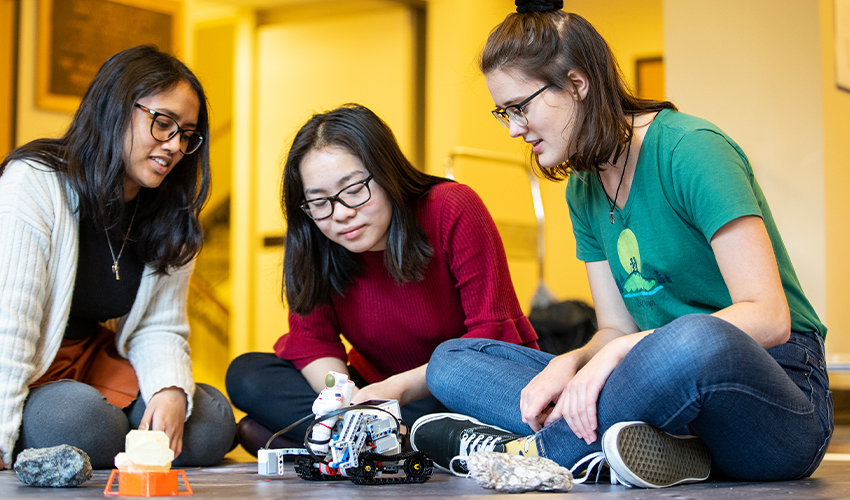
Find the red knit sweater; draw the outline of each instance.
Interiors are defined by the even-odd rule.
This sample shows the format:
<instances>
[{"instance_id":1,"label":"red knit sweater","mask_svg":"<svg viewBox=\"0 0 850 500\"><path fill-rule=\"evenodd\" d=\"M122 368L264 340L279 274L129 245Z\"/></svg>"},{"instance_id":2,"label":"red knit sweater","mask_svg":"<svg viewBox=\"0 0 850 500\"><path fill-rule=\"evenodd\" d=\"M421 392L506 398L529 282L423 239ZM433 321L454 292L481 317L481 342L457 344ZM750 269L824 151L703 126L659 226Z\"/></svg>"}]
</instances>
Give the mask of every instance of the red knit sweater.
<instances>
[{"instance_id":1,"label":"red knit sweater","mask_svg":"<svg viewBox=\"0 0 850 500\"><path fill-rule=\"evenodd\" d=\"M305 316L289 313L289 332L276 342L275 351L278 356L291 361L299 370L318 358L335 357L349 362L370 384L427 363L435 348L445 340L463 337L490 338L537 348L535 332L522 312L510 278L504 248L494 222L479 196L468 186L451 182L435 185L417 206L417 220L427 235L434 252L421 281L397 284L384 266L384 251L362 253L354 256L363 271L343 297L335 297L330 305L319 308ZM347 356L339 334L344 335L354 348Z\"/></svg>"}]
</instances>

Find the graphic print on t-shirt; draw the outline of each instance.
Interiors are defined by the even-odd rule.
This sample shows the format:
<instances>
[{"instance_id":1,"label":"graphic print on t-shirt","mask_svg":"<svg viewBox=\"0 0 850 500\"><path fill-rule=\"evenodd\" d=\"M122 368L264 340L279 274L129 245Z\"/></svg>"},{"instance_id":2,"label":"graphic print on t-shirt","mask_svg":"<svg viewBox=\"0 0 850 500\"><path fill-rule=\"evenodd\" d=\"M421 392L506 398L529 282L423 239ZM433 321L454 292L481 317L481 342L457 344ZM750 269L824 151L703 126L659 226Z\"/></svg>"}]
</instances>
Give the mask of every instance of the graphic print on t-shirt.
<instances>
[{"instance_id":1,"label":"graphic print on t-shirt","mask_svg":"<svg viewBox=\"0 0 850 500\"><path fill-rule=\"evenodd\" d=\"M634 233L629 229L624 229L620 234L617 244L617 252L622 266L628 274L627 278L620 285L624 298L653 295L663 288L655 279L645 279L641 273L641 261L638 242Z\"/></svg>"}]
</instances>

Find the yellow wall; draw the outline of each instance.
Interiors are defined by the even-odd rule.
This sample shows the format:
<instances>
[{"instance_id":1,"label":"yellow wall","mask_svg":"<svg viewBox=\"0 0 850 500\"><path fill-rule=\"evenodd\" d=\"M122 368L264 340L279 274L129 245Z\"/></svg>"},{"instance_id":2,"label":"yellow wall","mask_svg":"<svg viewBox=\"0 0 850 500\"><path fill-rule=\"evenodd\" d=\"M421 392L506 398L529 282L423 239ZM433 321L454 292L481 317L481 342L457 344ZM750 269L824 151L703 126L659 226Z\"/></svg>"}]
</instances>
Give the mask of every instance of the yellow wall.
<instances>
[{"instance_id":1,"label":"yellow wall","mask_svg":"<svg viewBox=\"0 0 850 500\"><path fill-rule=\"evenodd\" d=\"M850 244L850 199L846 191L850 178L847 167L850 154L850 93L836 87L835 13L833 0L822 0L818 3L789 0L719 0L709 3L696 0L665 1L665 28L667 44L667 84L670 97L685 109L716 122L741 144L753 163L806 293L828 327L827 364L850 363L850 310L846 304L850 267L846 250ZM850 388L850 375L830 373L832 387Z\"/></svg>"},{"instance_id":2,"label":"yellow wall","mask_svg":"<svg viewBox=\"0 0 850 500\"><path fill-rule=\"evenodd\" d=\"M14 37L15 17L15 0L0 0L0 158L12 148L12 116L13 98L12 94L14 69L13 64L14 59L13 54L15 43Z\"/></svg>"},{"instance_id":3,"label":"yellow wall","mask_svg":"<svg viewBox=\"0 0 850 500\"><path fill-rule=\"evenodd\" d=\"M504 127L493 118L490 112L493 104L477 66L477 57L489 33L514 8L512 0L433 0L428 3L426 107L426 139L425 170L436 175L444 175L444 161L454 147L458 146L507 153L521 163L525 160L523 143L509 138ZM455 177L458 181L472 186L482 197L498 224L503 221L534 223L527 182L523 178L521 169L498 163L466 161L458 166ZM538 280L536 261L527 259L509 259L512 279L522 306L527 311ZM566 212L559 213L557 199L561 197L562 187L547 184L544 188L544 206L550 228L558 227ZM554 269L554 262L562 252L555 237L547 240L547 268ZM552 289L559 280L547 273L546 280ZM588 295L580 287L573 296Z\"/></svg>"},{"instance_id":4,"label":"yellow wall","mask_svg":"<svg viewBox=\"0 0 850 500\"><path fill-rule=\"evenodd\" d=\"M639 2L624 0L599 1L595 0L564 0L564 11L577 13L588 20L608 42L620 64L622 70L628 81L634 85L635 79L635 64L637 59L663 56L664 47L663 32L662 0L643 0Z\"/></svg>"},{"instance_id":5,"label":"yellow wall","mask_svg":"<svg viewBox=\"0 0 850 500\"><path fill-rule=\"evenodd\" d=\"M209 137L212 186L209 200L201 216L206 230L204 246L197 259L192 290L189 297L189 312L192 334L189 339L192 355L195 381L224 388L224 364L230 355L228 338L229 322L227 311L230 300L229 262L230 256L228 223L218 221L222 209L228 210L230 205L233 144L233 79L235 32L235 23L231 18L219 20L197 22L193 31L192 69L202 83L209 102L211 132ZM219 303L226 307L215 307Z\"/></svg>"},{"instance_id":6,"label":"yellow wall","mask_svg":"<svg viewBox=\"0 0 850 500\"><path fill-rule=\"evenodd\" d=\"M38 138L61 136L67 129L70 123L72 114L40 110L35 106L36 68L36 47L37 2L21 1L20 6L18 92L16 126L16 146Z\"/></svg>"},{"instance_id":7,"label":"yellow wall","mask_svg":"<svg viewBox=\"0 0 850 500\"><path fill-rule=\"evenodd\" d=\"M325 6L286 8L261 13L256 34L256 104L254 141L256 160L251 200L254 216L254 241L285 232L280 209L280 185L283 157L297 130L312 114L330 109L347 102L357 102L367 106L384 119L394 131L403 151L411 157L413 140L413 30L409 8L390 2L363 1L348 4L345 13ZM254 254L252 297L252 329L248 343L251 349L269 351L278 337L288 331L287 308L281 302L282 247L258 247Z\"/></svg>"},{"instance_id":8,"label":"yellow wall","mask_svg":"<svg viewBox=\"0 0 850 500\"><path fill-rule=\"evenodd\" d=\"M805 293L820 317L829 325L826 311L823 139L824 119L822 106L820 48L820 23L817 3L794 0L716 0L709 2L698 0L680 0L665 3L665 29L668 95L682 111L710 120L732 137L747 154L770 207Z\"/></svg>"},{"instance_id":9,"label":"yellow wall","mask_svg":"<svg viewBox=\"0 0 850 500\"><path fill-rule=\"evenodd\" d=\"M192 67L204 87L210 106L210 145L211 151L212 189L208 207L215 207L227 202L231 189L231 176L233 101L233 72L235 27L233 22L228 20L224 22L208 22L196 26L194 37L194 49Z\"/></svg>"},{"instance_id":10,"label":"yellow wall","mask_svg":"<svg viewBox=\"0 0 850 500\"><path fill-rule=\"evenodd\" d=\"M235 15L236 30L234 72L234 87L232 181L230 267L231 282L230 319L230 359L235 358L239 354L254 349L250 344L253 328L252 308L253 304L252 278L255 252L259 244L254 237L254 213L251 201L254 176L254 87L256 14L246 9L240 9Z\"/></svg>"},{"instance_id":11,"label":"yellow wall","mask_svg":"<svg viewBox=\"0 0 850 500\"><path fill-rule=\"evenodd\" d=\"M430 0L428 6L427 127L426 165L429 172L443 174L443 161L453 147L462 146L506 153L527 162L528 152L525 144L508 136L506 129L493 118L490 112L494 105L477 67L477 59L490 31L516 8L511 0ZM592 0L567 0L563 10L577 12L594 24L610 43L628 79L633 80L635 59L661 55L663 48L661 21L661 0L638 2L623 0L596 1ZM546 258L544 278L547 285L560 299L575 298L591 301L583 264L575 258L575 245L564 195L565 183L540 182L546 216ZM497 221L517 217L513 200L517 199L526 220L534 215L528 205L527 183L520 179L515 182L505 180L505 167L492 163L472 166L467 163L466 170L458 173L457 180L471 184L481 194ZM538 279L537 267L534 261L510 259L512 277L521 304L527 313ZM487 199L491 192L496 202Z\"/></svg>"},{"instance_id":12,"label":"yellow wall","mask_svg":"<svg viewBox=\"0 0 850 500\"><path fill-rule=\"evenodd\" d=\"M820 0L821 51L824 128L824 180L826 240L826 305L829 317L827 344L827 352L845 363L850 361L850 309L847 305L848 287L850 280L850 261L847 256L850 245L850 197L847 193L847 188L850 184L850 170L848 166L850 155L850 92L836 88L835 82L835 39L834 35L835 17L832 0ZM832 386L850 387L850 377L832 375Z\"/></svg>"}]
</instances>

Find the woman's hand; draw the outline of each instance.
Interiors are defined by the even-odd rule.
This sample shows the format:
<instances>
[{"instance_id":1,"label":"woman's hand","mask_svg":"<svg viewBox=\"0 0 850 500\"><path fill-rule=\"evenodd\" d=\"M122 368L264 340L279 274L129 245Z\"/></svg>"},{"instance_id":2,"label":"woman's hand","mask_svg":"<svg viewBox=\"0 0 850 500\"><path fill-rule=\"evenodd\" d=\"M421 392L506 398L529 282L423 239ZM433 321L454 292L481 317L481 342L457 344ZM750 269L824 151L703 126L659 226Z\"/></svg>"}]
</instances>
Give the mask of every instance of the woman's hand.
<instances>
[{"instance_id":1,"label":"woman's hand","mask_svg":"<svg viewBox=\"0 0 850 500\"><path fill-rule=\"evenodd\" d=\"M148 403L139 428L163 431L169 438L169 446L174 452L175 459L182 452L182 439L186 415L187 395L183 390L177 387L170 387L161 390L152 396Z\"/></svg>"},{"instance_id":2,"label":"woman's hand","mask_svg":"<svg viewBox=\"0 0 850 500\"><path fill-rule=\"evenodd\" d=\"M575 375L568 384L548 418L544 422L544 426L553 422L562 415L568 425L575 435L589 444L597 440L596 430L598 426L597 415L598 400L602 389L613 371L626 355L639 341L652 332L651 330L614 338L603 346Z\"/></svg>"},{"instance_id":3,"label":"woman's hand","mask_svg":"<svg viewBox=\"0 0 850 500\"><path fill-rule=\"evenodd\" d=\"M400 406L403 405L402 401L405 388L391 377L383 381L371 384L364 387L355 392L350 403L356 404L373 399L394 399L398 401Z\"/></svg>"},{"instance_id":4,"label":"woman's hand","mask_svg":"<svg viewBox=\"0 0 850 500\"><path fill-rule=\"evenodd\" d=\"M358 390L352 398L351 403L355 404L372 399L396 399L401 407L410 402L427 397L430 393L427 387L425 376L427 368L427 364L414 369L394 375L382 381L368 385Z\"/></svg>"},{"instance_id":5,"label":"woman's hand","mask_svg":"<svg viewBox=\"0 0 850 500\"><path fill-rule=\"evenodd\" d=\"M553 422L558 418L563 417L575 435L589 444L597 440L596 430L598 425L597 418L597 407L599 394L613 371L636 342L632 337L644 335L632 335L615 339L608 343L579 370L569 382L550 415L544 422L544 426Z\"/></svg>"},{"instance_id":6,"label":"woman's hand","mask_svg":"<svg viewBox=\"0 0 850 500\"><path fill-rule=\"evenodd\" d=\"M640 332L624 303L607 261L596 261L586 263L593 303L596 310L599 329L586 346L553 359L550 363L523 391L521 406L523 419L536 431L562 417L578 437L590 444L596 440L597 419L596 415L598 396L611 373L633 346L649 332ZM543 411L546 405L553 403L551 410ZM533 391L538 393L536 399L531 398Z\"/></svg>"},{"instance_id":7,"label":"woman's hand","mask_svg":"<svg viewBox=\"0 0 850 500\"><path fill-rule=\"evenodd\" d=\"M536 432L549 423L560 418L561 414L556 412L561 395L569 383L576 374L580 361L576 350L553 358L545 368L529 382L521 392L520 409L523 422L527 424Z\"/></svg>"}]
</instances>

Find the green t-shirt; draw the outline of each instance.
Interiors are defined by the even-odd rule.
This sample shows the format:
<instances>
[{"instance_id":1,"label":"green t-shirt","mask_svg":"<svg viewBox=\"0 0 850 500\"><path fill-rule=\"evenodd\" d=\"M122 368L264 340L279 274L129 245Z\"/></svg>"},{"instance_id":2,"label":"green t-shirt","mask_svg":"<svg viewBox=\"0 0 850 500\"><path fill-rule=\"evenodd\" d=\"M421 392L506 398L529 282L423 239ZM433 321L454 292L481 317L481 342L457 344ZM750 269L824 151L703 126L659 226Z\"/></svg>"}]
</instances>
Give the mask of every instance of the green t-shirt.
<instances>
[{"instance_id":1,"label":"green t-shirt","mask_svg":"<svg viewBox=\"0 0 850 500\"><path fill-rule=\"evenodd\" d=\"M566 195L577 245L577 258L586 262L607 260L624 301L632 317L642 330L660 327L683 315L694 313L710 314L733 304L709 242L717 230L734 219L749 215L761 216L772 244L790 311L793 331L815 331L825 338L826 330L803 292L766 200L746 156L737 144L714 125L702 119L670 110L662 110L648 128L642 144L629 196L622 210L615 208L615 223L611 224L608 200L596 174L577 173L570 175Z\"/></svg>"}]
</instances>

